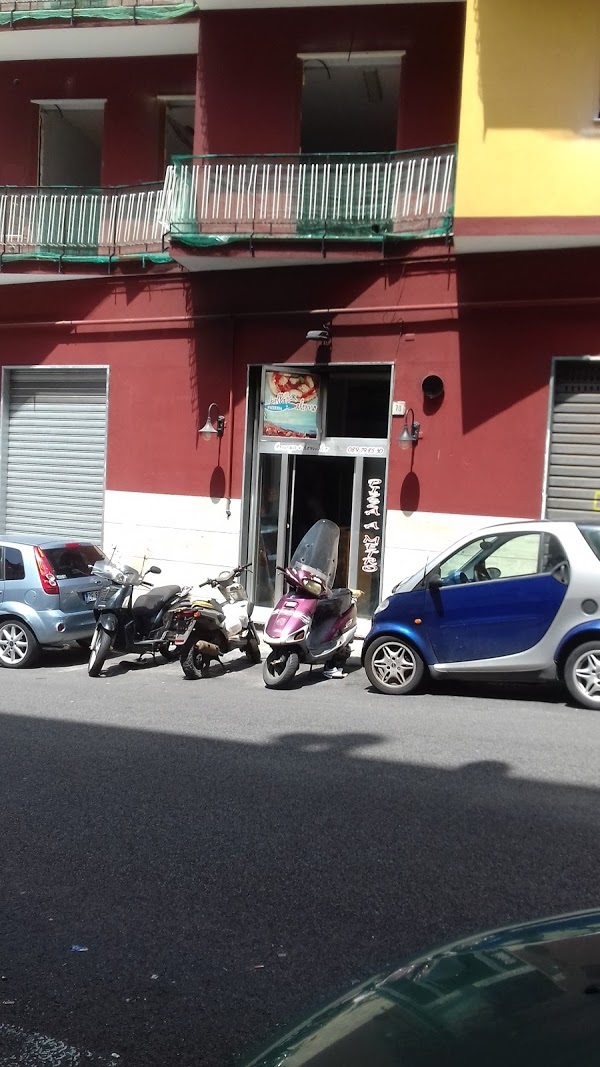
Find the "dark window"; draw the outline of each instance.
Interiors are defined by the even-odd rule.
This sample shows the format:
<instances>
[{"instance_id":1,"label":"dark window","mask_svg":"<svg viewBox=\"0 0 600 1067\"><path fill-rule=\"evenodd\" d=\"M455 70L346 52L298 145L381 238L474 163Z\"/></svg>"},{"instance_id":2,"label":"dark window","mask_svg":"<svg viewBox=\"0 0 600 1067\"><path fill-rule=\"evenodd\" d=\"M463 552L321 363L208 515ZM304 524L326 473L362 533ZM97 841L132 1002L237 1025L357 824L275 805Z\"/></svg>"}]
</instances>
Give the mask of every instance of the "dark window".
<instances>
[{"instance_id":1,"label":"dark window","mask_svg":"<svg viewBox=\"0 0 600 1067\"><path fill-rule=\"evenodd\" d=\"M578 524L578 528L596 556L600 559L600 526L592 525L586 525Z\"/></svg>"},{"instance_id":2,"label":"dark window","mask_svg":"<svg viewBox=\"0 0 600 1067\"><path fill-rule=\"evenodd\" d=\"M9 547L4 547L4 579L8 581L21 580L25 579L25 571L22 554L19 550Z\"/></svg>"},{"instance_id":3,"label":"dark window","mask_svg":"<svg viewBox=\"0 0 600 1067\"><path fill-rule=\"evenodd\" d=\"M389 430L390 372L388 368L369 370L331 370L327 388L326 437L364 438L387 438Z\"/></svg>"},{"instance_id":4,"label":"dark window","mask_svg":"<svg viewBox=\"0 0 600 1067\"><path fill-rule=\"evenodd\" d=\"M95 546L89 545L68 544L50 549L44 549L44 553L53 568L57 579L70 579L86 577L91 573L93 565L104 557L102 552Z\"/></svg>"}]
</instances>

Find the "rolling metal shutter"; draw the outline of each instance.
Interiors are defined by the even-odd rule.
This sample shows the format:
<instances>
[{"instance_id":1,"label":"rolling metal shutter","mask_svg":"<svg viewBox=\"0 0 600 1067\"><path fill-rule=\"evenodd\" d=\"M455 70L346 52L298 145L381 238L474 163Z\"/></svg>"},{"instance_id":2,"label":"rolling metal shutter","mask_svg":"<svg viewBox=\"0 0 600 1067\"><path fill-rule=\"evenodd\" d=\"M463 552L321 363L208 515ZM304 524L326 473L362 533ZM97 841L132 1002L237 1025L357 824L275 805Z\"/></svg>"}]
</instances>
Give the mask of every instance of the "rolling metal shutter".
<instances>
[{"instance_id":1,"label":"rolling metal shutter","mask_svg":"<svg viewBox=\"0 0 600 1067\"><path fill-rule=\"evenodd\" d=\"M556 363L554 399L551 424L546 503L546 517L550 519L600 519L600 363L591 360L563 361Z\"/></svg>"},{"instance_id":2,"label":"rolling metal shutter","mask_svg":"<svg viewBox=\"0 0 600 1067\"><path fill-rule=\"evenodd\" d=\"M4 379L9 395L4 401L2 476L2 526L7 531L89 538L99 543L102 539L107 421L107 370L95 368L9 369Z\"/></svg>"}]
</instances>

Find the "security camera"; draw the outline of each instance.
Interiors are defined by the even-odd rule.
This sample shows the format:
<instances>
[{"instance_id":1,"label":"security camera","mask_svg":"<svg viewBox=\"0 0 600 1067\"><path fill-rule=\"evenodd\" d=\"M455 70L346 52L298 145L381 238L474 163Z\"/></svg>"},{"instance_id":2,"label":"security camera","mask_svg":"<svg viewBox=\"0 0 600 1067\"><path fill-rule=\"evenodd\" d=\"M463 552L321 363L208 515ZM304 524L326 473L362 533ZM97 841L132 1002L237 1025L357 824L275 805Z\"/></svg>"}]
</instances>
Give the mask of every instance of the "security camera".
<instances>
[{"instance_id":1,"label":"security camera","mask_svg":"<svg viewBox=\"0 0 600 1067\"><path fill-rule=\"evenodd\" d=\"M331 335L329 328L325 327L319 330L309 330L306 335L306 340L322 343L329 343Z\"/></svg>"}]
</instances>

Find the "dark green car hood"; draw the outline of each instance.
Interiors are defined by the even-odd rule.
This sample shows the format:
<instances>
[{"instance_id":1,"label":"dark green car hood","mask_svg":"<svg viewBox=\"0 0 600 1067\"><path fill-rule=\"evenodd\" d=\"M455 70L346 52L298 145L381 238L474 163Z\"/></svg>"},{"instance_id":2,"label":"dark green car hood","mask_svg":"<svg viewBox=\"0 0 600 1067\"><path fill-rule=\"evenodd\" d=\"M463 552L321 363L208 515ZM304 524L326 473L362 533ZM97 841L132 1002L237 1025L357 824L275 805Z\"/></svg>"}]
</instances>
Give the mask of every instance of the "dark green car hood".
<instances>
[{"instance_id":1,"label":"dark green car hood","mask_svg":"<svg viewBox=\"0 0 600 1067\"><path fill-rule=\"evenodd\" d=\"M433 1065L502 1067L552 1067L600 1065L600 912L592 911L506 928L440 948L405 963L390 974L375 976L304 1022L249 1063L247 1067L427 1067Z\"/></svg>"}]
</instances>

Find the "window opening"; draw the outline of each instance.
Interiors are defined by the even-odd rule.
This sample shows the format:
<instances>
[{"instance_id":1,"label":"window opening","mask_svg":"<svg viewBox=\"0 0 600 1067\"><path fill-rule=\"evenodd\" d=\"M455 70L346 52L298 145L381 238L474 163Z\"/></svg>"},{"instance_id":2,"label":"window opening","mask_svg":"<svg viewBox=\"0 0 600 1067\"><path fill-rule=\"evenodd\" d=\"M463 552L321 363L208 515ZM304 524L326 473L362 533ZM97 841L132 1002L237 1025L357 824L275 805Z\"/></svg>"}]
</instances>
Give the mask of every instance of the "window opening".
<instances>
[{"instance_id":1,"label":"window opening","mask_svg":"<svg viewBox=\"0 0 600 1067\"><path fill-rule=\"evenodd\" d=\"M40 105L39 182L40 186L85 187L98 188L101 184L104 111L104 101L66 100L51 101L35 101Z\"/></svg>"},{"instance_id":2,"label":"window opening","mask_svg":"<svg viewBox=\"0 0 600 1067\"><path fill-rule=\"evenodd\" d=\"M195 103L193 97L183 97L164 100L165 110L164 140L165 152L165 161L167 165L171 163L174 156L193 154L195 121Z\"/></svg>"},{"instance_id":3,"label":"window opening","mask_svg":"<svg viewBox=\"0 0 600 1067\"><path fill-rule=\"evenodd\" d=\"M351 53L304 54L299 57L303 64L303 78L301 132L301 152L306 153L339 153L386 152L396 150L400 79L401 52L381 53Z\"/></svg>"}]
</instances>

